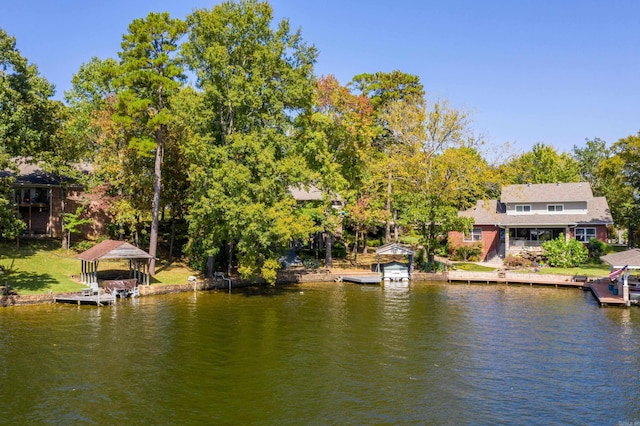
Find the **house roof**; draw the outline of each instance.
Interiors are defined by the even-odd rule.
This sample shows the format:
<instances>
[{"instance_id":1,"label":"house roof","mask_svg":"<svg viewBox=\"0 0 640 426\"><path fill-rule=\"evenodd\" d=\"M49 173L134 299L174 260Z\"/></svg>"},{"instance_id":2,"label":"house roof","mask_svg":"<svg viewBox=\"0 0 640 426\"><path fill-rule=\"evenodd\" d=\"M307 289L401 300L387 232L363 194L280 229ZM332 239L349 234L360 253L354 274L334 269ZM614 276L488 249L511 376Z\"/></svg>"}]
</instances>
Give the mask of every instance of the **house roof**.
<instances>
[{"instance_id":1,"label":"house roof","mask_svg":"<svg viewBox=\"0 0 640 426\"><path fill-rule=\"evenodd\" d=\"M110 240L105 240L91 248L77 255L77 258L86 261L92 261L112 259L149 259L153 257L150 254L124 241Z\"/></svg>"},{"instance_id":2,"label":"house roof","mask_svg":"<svg viewBox=\"0 0 640 426\"><path fill-rule=\"evenodd\" d=\"M630 249L625 251L616 253L612 253L601 257L601 259L610 265L614 268L621 268L627 266L631 269L640 269L640 249Z\"/></svg>"},{"instance_id":3,"label":"house roof","mask_svg":"<svg viewBox=\"0 0 640 426\"><path fill-rule=\"evenodd\" d=\"M584 201L593 198L593 194L589 182L580 182L578 183L533 184L513 185L507 185L502 188L500 201L504 203L537 202L565 202Z\"/></svg>"},{"instance_id":4,"label":"house roof","mask_svg":"<svg viewBox=\"0 0 640 426\"><path fill-rule=\"evenodd\" d=\"M306 190L301 188L291 187L290 191L296 201L311 201L322 200L323 195L321 190L316 187L310 187Z\"/></svg>"},{"instance_id":5,"label":"house roof","mask_svg":"<svg viewBox=\"0 0 640 426\"><path fill-rule=\"evenodd\" d=\"M496 200L479 200L474 207L465 211L459 213L460 216L473 218L476 225L491 225L517 227L518 226L540 226L540 227L576 225L607 225L613 223L613 219L609 210L605 197L593 197L587 200L587 214L545 214L507 215L505 204Z\"/></svg>"},{"instance_id":6,"label":"house roof","mask_svg":"<svg viewBox=\"0 0 640 426\"><path fill-rule=\"evenodd\" d=\"M292 186L288 189L296 201L318 201L323 199L323 193L320 189L312 185L307 188ZM340 201L340 195L332 195L332 201Z\"/></svg>"},{"instance_id":7,"label":"house roof","mask_svg":"<svg viewBox=\"0 0 640 426\"><path fill-rule=\"evenodd\" d=\"M30 157L19 157L12 160L15 164L18 170L15 183L21 185L57 186L61 184L60 180L42 169L41 163L34 163ZM90 173L93 167L89 164L79 164L74 167L83 173ZM16 174L11 170L0 170L0 178L13 176Z\"/></svg>"}]
</instances>

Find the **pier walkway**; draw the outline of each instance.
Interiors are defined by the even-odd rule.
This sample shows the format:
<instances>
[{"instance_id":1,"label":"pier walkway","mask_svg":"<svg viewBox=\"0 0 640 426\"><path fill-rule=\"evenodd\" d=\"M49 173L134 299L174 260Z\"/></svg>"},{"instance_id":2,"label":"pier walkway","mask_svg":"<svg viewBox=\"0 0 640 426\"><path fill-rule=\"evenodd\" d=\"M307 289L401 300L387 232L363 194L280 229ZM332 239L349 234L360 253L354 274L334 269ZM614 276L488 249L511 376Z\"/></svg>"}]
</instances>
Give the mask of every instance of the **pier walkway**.
<instances>
[{"instance_id":1,"label":"pier walkway","mask_svg":"<svg viewBox=\"0 0 640 426\"><path fill-rule=\"evenodd\" d=\"M70 295L64 294L54 296L54 301L58 303L68 303L82 305L94 305L98 306L111 305L115 302L116 298L115 294L84 295L80 294L74 294Z\"/></svg>"},{"instance_id":2,"label":"pier walkway","mask_svg":"<svg viewBox=\"0 0 640 426\"><path fill-rule=\"evenodd\" d=\"M548 274L528 273L521 273L514 271L495 271L487 272L465 271L447 271L447 282L483 283L525 284L532 285L549 285L575 287L583 288L586 284L586 277L582 278L572 276Z\"/></svg>"}]
</instances>

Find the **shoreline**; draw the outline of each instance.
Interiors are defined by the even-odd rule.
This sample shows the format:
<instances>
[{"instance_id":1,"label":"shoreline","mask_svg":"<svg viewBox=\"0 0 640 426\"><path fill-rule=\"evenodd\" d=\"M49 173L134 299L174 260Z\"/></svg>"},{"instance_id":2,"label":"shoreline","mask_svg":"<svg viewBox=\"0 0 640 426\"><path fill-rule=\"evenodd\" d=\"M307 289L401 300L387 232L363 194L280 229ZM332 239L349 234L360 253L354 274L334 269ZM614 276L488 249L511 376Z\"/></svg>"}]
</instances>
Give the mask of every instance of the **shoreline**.
<instances>
[{"instance_id":1,"label":"shoreline","mask_svg":"<svg viewBox=\"0 0 640 426\"><path fill-rule=\"evenodd\" d=\"M501 276L496 272L462 274L458 271L447 271L445 272L427 273L419 272L413 274L413 282L430 282L472 284L489 284L559 286L566 286L576 288L585 288L582 282L575 281L573 276L547 274L541 275L526 273L509 272ZM299 269L279 272L276 285L285 285L321 282L336 282L342 277L348 275L362 275L371 274L371 271L354 269L314 270ZM228 290L228 281L220 278L212 278L204 280L199 280L194 283L178 284L154 284L138 286L140 297L196 291ZM72 292L56 293L50 292L42 294L23 295L17 294L2 295L0 299L0 307L21 306L55 303L56 297L75 295L79 292ZM245 280L232 280L232 289L266 285L265 283Z\"/></svg>"}]
</instances>

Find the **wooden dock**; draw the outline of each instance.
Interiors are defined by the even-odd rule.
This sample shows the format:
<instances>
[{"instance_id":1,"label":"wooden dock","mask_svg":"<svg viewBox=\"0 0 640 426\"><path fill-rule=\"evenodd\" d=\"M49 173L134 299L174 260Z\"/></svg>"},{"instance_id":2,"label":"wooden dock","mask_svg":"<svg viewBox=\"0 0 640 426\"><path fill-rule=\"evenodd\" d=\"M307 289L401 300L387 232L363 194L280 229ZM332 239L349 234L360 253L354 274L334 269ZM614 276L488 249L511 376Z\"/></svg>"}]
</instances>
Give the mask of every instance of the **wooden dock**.
<instances>
[{"instance_id":1,"label":"wooden dock","mask_svg":"<svg viewBox=\"0 0 640 426\"><path fill-rule=\"evenodd\" d=\"M361 284L377 284L381 283L382 279L382 274L378 273L359 273L361 274L346 275L342 275L338 277L337 281L344 282L351 282Z\"/></svg>"},{"instance_id":2,"label":"wooden dock","mask_svg":"<svg viewBox=\"0 0 640 426\"><path fill-rule=\"evenodd\" d=\"M76 295L58 295L54 297L55 302L60 303L67 303L81 305L94 305L98 306L111 305L115 302L116 296L110 294L90 295L86 295L78 294Z\"/></svg>"},{"instance_id":3,"label":"wooden dock","mask_svg":"<svg viewBox=\"0 0 640 426\"><path fill-rule=\"evenodd\" d=\"M553 285L557 287L561 286L583 288L586 286L586 277L582 279L572 276L532 273L519 273L515 271L493 271L489 272L461 271L454 270L446 273L448 282L485 283L515 284L526 285Z\"/></svg>"},{"instance_id":4,"label":"wooden dock","mask_svg":"<svg viewBox=\"0 0 640 426\"><path fill-rule=\"evenodd\" d=\"M593 295L600 305L601 306L625 306L626 304L621 294L615 295L613 293L609 288L609 283L606 279L593 282L589 283L589 286Z\"/></svg>"}]
</instances>

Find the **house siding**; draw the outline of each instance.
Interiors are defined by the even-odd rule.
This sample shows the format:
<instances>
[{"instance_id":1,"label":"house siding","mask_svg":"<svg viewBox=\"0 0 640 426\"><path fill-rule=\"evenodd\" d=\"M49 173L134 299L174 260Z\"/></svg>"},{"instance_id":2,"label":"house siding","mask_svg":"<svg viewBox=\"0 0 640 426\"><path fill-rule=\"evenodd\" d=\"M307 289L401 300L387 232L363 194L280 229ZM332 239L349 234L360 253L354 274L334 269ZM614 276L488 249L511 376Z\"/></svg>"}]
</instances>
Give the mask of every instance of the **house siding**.
<instances>
[{"instance_id":1,"label":"house siding","mask_svg":"<svg viewBox=\"0 0 640 426\"><path fill-rule=\"evenodd\" d=\"M507 214L512 215L522 215L543 214L547 215L554 214L573 214L587 212L587 201L583 202L545 202L541 203L537 202L529 202L507 203L506 208ZM552 213L548 212L548 205L553 205L559 204L563 206L563 213ZM523 213L516 213L516 205L527 205L531 206L531 212Z\"/></svg>"}]
</instances>

